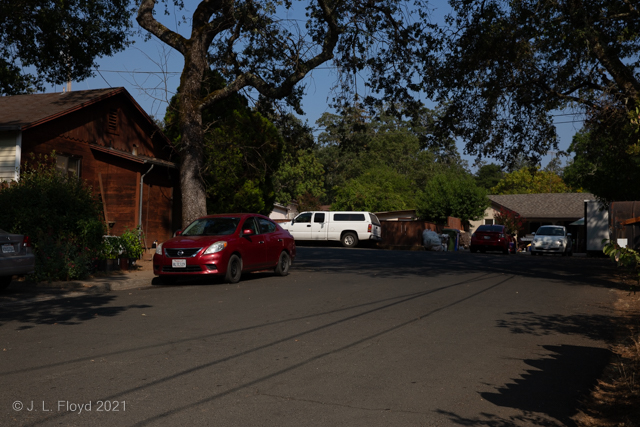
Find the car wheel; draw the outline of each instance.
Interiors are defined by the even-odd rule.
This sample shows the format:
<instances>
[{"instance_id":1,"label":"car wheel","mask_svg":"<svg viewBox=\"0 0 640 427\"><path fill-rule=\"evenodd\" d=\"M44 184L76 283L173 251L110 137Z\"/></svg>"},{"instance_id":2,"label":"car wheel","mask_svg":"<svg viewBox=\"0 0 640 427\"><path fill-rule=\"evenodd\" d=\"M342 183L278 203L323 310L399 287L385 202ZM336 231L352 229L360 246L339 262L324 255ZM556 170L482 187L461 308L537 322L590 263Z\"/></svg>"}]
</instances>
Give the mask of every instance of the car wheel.
<instances>
[{"instance_id":1,"label":"car wheel","mask_svg":"<svg viewBox=\"0 0 640 427\"><path fill-rule=\"evenodd\" d=\"M288 275L291 263L291 259L289 255L286 251L282 251L279 258L277 266L275 267L275 271L276 275L280 276L284 276Z\"/></svg>"},{"instance_id":2,"label":"car wheel","mask_svg":"<svg viewBox=\"0 0 640 427\"><path fill-rule=\"evenodd\" d=\"M236 255L232 255L229 260L225 277L225 280L229 283L238 283L240 280L242 272L242 260Z\"/></svg>"},{"instance_id":3,"label":"car wheel","mask_svg":"<svg viewBox=\"0 0 640 427\"><path fill-rule=\"evenodd\" d=\"M6 289L8 287L12 280L12 276L3 276L1 277L0 278L0 290Z\"/></svg>"},{"instance_id":4,"label":"car wheel","mask_svg":"<svg viewBox=\"0 0 640 427\"><path fill-rule=\"evenodd\" d=\"M343 235L341 239L341 242L344 247L355 247L358 243L358 238L354 233L348 232Z\"/></svg>"}]
</instances>

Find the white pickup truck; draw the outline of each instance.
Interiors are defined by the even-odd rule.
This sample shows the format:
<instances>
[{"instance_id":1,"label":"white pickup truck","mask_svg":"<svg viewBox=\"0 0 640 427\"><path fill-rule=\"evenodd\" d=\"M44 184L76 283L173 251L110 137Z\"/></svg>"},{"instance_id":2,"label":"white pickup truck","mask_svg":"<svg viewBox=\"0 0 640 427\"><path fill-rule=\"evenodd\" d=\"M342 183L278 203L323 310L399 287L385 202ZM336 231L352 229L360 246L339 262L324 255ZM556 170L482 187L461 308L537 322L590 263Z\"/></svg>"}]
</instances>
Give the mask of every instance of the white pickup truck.
<instances>
[{"instance_id":1,"label":"white pickup truck","mask_svg":"<svg viewBox=\"0 0 640 427\"><path fill-rule=\"evenodd\" d=\"M381 240L381 227L378 219L373 213L351 211L347 212L329 211L314 211L310 212L304 212L295 217L292 221L279 224L291 233L295 240L324 241L340 241L344 247L355 247L360 240Z\"/></svg>"}]
</instances>

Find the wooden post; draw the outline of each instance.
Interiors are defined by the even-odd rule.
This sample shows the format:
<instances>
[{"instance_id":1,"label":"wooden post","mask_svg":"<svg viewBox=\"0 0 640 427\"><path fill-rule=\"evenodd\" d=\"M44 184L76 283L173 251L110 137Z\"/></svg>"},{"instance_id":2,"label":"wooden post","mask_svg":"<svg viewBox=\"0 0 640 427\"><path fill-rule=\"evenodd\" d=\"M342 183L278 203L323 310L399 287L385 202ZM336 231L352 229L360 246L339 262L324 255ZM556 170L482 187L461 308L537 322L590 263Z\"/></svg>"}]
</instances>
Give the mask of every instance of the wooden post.
<instances>
[{"instance_id":1,"label":"wooden post","mask_svg":"<svg viewBox=\"0 0 640 427\"><path fill-rule=\"evenodd\" d=\"M110 234L108 219L107 214L107 207L105 195L103 187L103 185L101 173L99 173L98 176L99 180L99 184L102 201L103 207L104 216L105 224L107 229L107 233Z\"/></svg>"}]
</instances>

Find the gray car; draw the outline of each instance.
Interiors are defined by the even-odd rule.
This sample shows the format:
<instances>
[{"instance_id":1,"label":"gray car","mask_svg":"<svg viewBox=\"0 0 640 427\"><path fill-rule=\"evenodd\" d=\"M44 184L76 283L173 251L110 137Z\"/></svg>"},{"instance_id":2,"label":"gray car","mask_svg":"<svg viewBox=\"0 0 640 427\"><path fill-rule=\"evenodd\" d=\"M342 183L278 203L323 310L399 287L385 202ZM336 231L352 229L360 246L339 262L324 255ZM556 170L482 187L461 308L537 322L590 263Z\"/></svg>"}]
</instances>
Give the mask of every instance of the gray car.
<instances>
[{"instance_id":1,"label":"gray car","mask_svg":"<svg viewBox=\"0 0 640 427\"><path fill-rule=\"evenodd\" d=\"M0 290L4 289L9 286L14 275L24 275L33 273L35 268L35 256L27 236L16 234L11 234L0 229Z\"/></svg>"},{"instance_id":2,"label":"gray car","mask_svg":"<svg viewBox=\"0 0 640 427\"><path fill-rule=\"evenodd\" d=\"M571 233L567 233L565 226L549 225L539 227L535 234L534 238L531 245L531 255L554 254L560 254L563 256L571 256L573 252Z\"/></svg>"}]
</instances>

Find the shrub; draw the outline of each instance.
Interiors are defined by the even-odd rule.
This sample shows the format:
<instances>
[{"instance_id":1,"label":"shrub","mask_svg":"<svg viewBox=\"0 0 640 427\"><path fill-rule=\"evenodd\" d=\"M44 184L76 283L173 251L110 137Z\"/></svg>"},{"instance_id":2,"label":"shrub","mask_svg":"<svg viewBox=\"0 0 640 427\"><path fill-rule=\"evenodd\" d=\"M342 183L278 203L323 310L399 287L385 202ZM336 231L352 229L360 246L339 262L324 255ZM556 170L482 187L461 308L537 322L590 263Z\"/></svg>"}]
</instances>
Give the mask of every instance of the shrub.
<instances>
[{"instance_id":1,"label":"shrub","mask_svg":"<svg viewBox=\"0 0 640 427\"><path fill-rule=\"evenodd\" d=\"M20 181L0 190L0 228L10 232L25 234L30 236L36 256L35 280L72 280L86 277L89 273L102 245L102 236L105 230L101 217L101 205L94 197L90 186L77 177L60 174L55 168L55 153L38 157L31 155L28 161L22 165Z\"/></svg>"},{"instance_id":2,"label":"shrub","mask_svg":"<svg viewBox=\"0 0 640 427\"><path fill-rule=\"evenodd\" d=\"M142 236L140 228L136 228L138 229L132 230L127 229L120 237L120 242L122 249L123 257L131 259L138 259L144 254L144 249L140 240Z\"/></svg>"}]
</instances>

